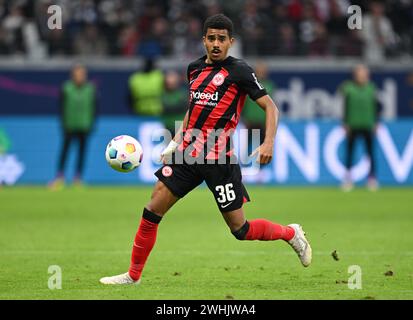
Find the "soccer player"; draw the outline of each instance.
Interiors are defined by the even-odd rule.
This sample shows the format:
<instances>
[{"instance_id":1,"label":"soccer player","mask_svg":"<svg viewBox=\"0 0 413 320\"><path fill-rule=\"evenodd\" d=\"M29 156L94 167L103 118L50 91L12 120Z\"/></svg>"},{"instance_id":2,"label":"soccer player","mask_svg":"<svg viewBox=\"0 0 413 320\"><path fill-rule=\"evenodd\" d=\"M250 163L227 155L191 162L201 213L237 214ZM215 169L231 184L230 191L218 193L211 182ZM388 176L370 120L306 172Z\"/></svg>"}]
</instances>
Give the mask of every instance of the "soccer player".
<instances>
[{"instance_id":1,"label":"soccer player","mask_svg":"<svg viewBox=\"0 0 413 320\"><path fill-rule=\"evenodd\" d=\"M189 107L180 130L161 154L164 162L164 166L155 173L159 180L155 185L150 202L144 207L141 222L133 244L131 263L128 273L100 279L102 284L140 284L143 267L156 241L158 226L166 212L180 199L204 181L212 192L224 219L235 238L239 240L259 240L264 241L283 240L290 244L297 254L304 267L310 266L312 255L311 247L300 225L292 224L285 226L264 219L246 220L242 206L244 202L249 201L249 196L243 184L239 164L231 162L232 154L230 134L237 126L247 93L266 113L266 130L264 142L256 149L257 160L264 165L272 160L274 142L278 121L278 109L263 87L258 81L252 69L242 60L228 56L228 51L234 41L232 20L221 14L210 17L205 21L203 31L203 41L207 54L189 65L187 72L190 94ZM212 129L221 129L222 133L216 144L209 148L208 137ZM187 161L189 158L217 160L213 163ZM189 155L183 161L177 162L178 154ZM172 163L165 164L171 156L175 159Z\"/></svg>"}]
</instances>

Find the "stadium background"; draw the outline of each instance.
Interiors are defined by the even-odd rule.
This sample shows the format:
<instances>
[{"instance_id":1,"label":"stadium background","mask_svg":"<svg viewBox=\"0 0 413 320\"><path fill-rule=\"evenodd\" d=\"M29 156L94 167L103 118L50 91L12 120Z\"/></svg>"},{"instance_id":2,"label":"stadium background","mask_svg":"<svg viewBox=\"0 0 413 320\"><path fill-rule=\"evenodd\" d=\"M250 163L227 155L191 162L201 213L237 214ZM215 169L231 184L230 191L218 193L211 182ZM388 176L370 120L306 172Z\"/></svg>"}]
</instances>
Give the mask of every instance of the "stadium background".
<instances>
[{"instance_id":1,"label":"stadium background","mask_svg":"<svg viewBox=\"0 0 413 320\"><path fill-rule=\"evenodd\" d=\"M0 268L0 299L86 298L231 299L317 298L328 299L413 298L412 277L411 196L413 180L413 1L397 0L381 1L386 11L379 18L392 28L381 43L362 31L347 29L348 7L353 4L361 6L364 20L370 15L371 1L321 0L194 1L92 0L0 0L0 150L0 183L14 187L0 187ZM268 181L248 188L254 200L248 207L249 217L264 217L282 222L301 221L309 231L315 254L315 266L303 273L292 254L279 248L272 260L273 248L255 243L243 246L232 240L223 223L219 224L212 199L201 187L172 210L175 217L164 221L158 243L147 267L146 285L137 290L114 291L102 290L97 281L98 277L124 270L130 256L130 240L136 229L137 211L149 198L156 164L147 157L153 146L148 132L161 125L157 119L143 120L129 111L126 100L127 79L133 72L142 68L144 57L155 54L158 58L158 66L165 71L174 69L183 74L189 61L203 54L200 38L204 17L222 11L235 20L237 42L231 54L245 59L253 66L258 62L265 62L276 85L274 98L283 113L275 148L275 158L268 170ZM352 68L361 61L371 66L372 78L379 90L382 124L375 144L378 166L379 191L371 194L360 187L348 195L339 190L344 156L343 131L341 127L342 103L336 87L350 77ZM55 177L62 139L58 117L58 93L62 82L68 78L70 69L76 62L83 62L89 68L89 77L97 86L100 98L98 122L87 149L85 188L69 188L53 193L44 187ZM119 134L130 134L144 143L145 157L142 166L131 174L120 174L109 168L104 159L104 150L109 140ZM348 290L343 284L347 276L347 265L356 264L363 266L365 290ZM64 290L47 290L47 268L51 263L64 267ZM49 31L47 7L58 3L63 9L63 29ZM368 169L358 144L355 163L358 183L364 184ZM75 153L67 165L67 178L72 179ZM329 254L336 248L342 260L335 262ZM396 273L394 277L382 276L390 269ZM31 273L22 271L21 265L31 266ZM247 182L256 184L253 177Z\"/></svg>"}]
</instances>

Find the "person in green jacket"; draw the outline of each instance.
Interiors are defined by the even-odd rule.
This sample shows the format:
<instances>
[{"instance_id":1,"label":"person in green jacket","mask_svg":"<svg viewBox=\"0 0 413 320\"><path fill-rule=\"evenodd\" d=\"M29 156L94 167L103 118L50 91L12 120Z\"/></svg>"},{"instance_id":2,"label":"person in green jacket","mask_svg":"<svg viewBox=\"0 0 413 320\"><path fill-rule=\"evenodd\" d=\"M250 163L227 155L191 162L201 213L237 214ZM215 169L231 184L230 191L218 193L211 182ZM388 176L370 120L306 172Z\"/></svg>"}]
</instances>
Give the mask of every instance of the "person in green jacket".
<instances>
[{"instance_id":1,"label":"person in green jacket","mask_svg":"<svg viewBox=\"0 0 413 320\"><path fill-rule=\"evenodd\" d=\"M70 145L76 140L78 141L79 153L77 161L76 174L74 180L75 184L81 184L85 161L85 153L87 141L95 123L97 99L95 85L87 80L87 69L82 65L75 65L71 71L71 79L63 83L60 96L60 117L64 140L60 155L58 167L58 173L56 178L51 184L51 189L58 189L64 186L64 169L67 158Z\"/></svg>"},{"instance_id":2,"label":"person in green jacket","mask_svg":"<svg viewBox=\"0 0 413 320\"><path fill-rule=\"evenodd\" d=\"M164 89L164 76L162 71L156 68L154 58L145 58L143 70L133 73L129 78L128 84L129 92L129 106L135 114L142 116L147 116L160 117L163 111L162 96Z\"/></svg>"},{"instance_id":3,"label":"person in green jacket","mask_svg":"<svg viewBox=\"0 0 413 320\"><path fill-rule=\"evenodd\" d=\"M378 111L376 87L370 80L369 73L369 69L365 66L360 64L355 67L353 71L353 80L344 82L341 86L340 91L344 99L344 114L343 125L346 132L347 141L346 152L346 168L347 170L342 187L346 191L352 190L353 186L350 170L352 166L355 141L360 138L364 140L367 152L370 162L370 170L367 182L368 187L371 191L377 189L378 185L376 177L374 156L373 149L373 142L378 123Z\"/></svg>"},{"instance_id":4,"label":"person in green jacket","mask_svg":"<svg viewBox=\"0 0 413 320\"><path fill-rule=\"evenodd\" d=\"M165 78L165 89L162 96L163 108L162 120L165 127L171 134L171 139L175 136L176 132L176 121L180 121L184 118L187 108L188 103L188 99L186 89L182 86L181 75L177 71L171 70L166 73ZM169 140L164 142L168 144Z\"/></svg>"}]
</instances>

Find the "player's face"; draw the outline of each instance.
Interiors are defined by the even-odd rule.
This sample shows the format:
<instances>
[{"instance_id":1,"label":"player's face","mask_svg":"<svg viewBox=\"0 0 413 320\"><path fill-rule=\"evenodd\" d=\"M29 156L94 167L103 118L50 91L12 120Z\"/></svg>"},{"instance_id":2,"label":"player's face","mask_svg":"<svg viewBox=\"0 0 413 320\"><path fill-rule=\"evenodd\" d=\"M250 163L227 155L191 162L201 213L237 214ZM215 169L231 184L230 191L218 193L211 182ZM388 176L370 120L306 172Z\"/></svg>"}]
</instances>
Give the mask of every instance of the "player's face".
<instances>
[{"instance_id":1,"label":"player's face","mask_svg":"<svg viewBox=\"0 0 413 320\"><path fill-rule=\"evenodd\" d=\"M229 48L231 47L234 40L234 38L230 38L229 33L228 35L228 30L224 29L216 29L208 28L206 34L203 38L203 42L207 53L207 59L211 62L215 62L224 60L227 57Z\"/></svg>"}]
</instances>

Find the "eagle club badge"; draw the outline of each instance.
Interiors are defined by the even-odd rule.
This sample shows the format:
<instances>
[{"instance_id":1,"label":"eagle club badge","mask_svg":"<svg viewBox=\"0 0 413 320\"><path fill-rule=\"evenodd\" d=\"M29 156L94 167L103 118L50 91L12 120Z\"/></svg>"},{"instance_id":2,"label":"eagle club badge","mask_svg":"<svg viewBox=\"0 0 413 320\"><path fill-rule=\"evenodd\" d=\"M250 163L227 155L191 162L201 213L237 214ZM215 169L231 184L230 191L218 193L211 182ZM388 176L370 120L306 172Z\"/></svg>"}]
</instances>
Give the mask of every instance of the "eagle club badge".
<instances>
[{"instance_id":1,"label":"eagle club badge","mask_svg":"<svg viewBox=\"0 0 413 320\"><path fill-rule=\"evenodd\" d=\"M164 168L163 166L162 172L163 176L168 177L172 175L173 171L171 167L169 166L165 166Z\"/></svg>"},{"instance_id":2,"label":"eagle club badge","mask_svg":"<svg viewBox=\"0 0 413 320\"><path fill-rule=\"evenodd\" d=\"M224 82L225 78L223 74L221 73L216 74L213 78L212 83L217 86L219 86Z\"/></svg>"}]
</instances>

